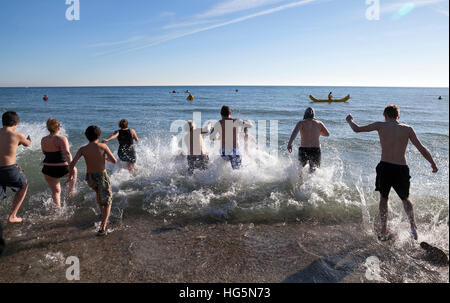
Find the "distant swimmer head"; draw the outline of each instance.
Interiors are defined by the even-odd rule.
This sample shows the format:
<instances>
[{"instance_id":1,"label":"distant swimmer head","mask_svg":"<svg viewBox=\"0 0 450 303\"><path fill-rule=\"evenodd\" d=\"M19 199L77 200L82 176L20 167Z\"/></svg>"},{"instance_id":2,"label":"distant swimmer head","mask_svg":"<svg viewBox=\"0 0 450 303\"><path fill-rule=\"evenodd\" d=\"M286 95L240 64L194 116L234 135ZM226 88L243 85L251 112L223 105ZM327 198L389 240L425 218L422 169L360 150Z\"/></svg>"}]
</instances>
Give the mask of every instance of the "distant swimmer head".
<instances>
[{"instance_id":1,"label":"distant swimmer head","mask_svg":"<svg viewBox=\"0 0 450 303\"><path fill-rule=\"evenodd\" d=\"M95 141L99 139L101 135L101 130L98 126L92 125L86 129L85 134L86 138L91 142Z\"/></svg>"},{"instance_id":2,"label":"distant swimmer head","mask_svg":"<svg viewBox=\"0 0 450 303\"><path fill-rule=\"evenodd\" d=\"M2 116L2 125L5 127L10 127L17 126L19 122L19 116L16 112L12 111L6 111Z\"/></svg>"},{"instance_id":3,"label":"distant swimmer head","mask_svg":"<svg viewBox=\"0 0 450 303\"><path fill-rule=\"evenodd\" d=\"M184 125L183 130L186 132L190 132L190 130L195 128L196 127L195 122L194 122L191 120L190 120Z\"/></svg>"},{"instance_id":4,"label":"distant swimmer head","mask_svg":"<svg viewBox=\"0 0 450 303\"><path fill-rule=\"evenodd\" d=\"M392 104L386 107L383 114L386 120L391 119L399 120L400 110L399 106Z\"/></svg>"},{"instance_id":5,"label":"distant swimmer head","mask_svg":"<svg viewBox=\"0 0 450 303\"><path fill-rule=\"evenodd\" d=\"M315 112L313 108L312 107L308 107L305 111L304 116L305 121L307 119L314 119L315 115Z\"/></svg>"},{"instance_id":6,"label":"distant swimmer head","mask_svg":"<svg viewBox=\"0 0 450 303\"><path fill-rule=\"evenodd\" d=\"M221 116L227 118L231 116L231 111L230 107L224 105L221 109Z\"/></svg>"},{"instance_id":7,"label":"distant swimmer head","mask_svg":"<svg viewBox=\"0 0 450 303\"><path fill-rule=\"evenodd\" d=\"M46 95L44 95L43 99L44 101L48 101L48 96Z\"/></svg>"},{"instance_id":8,"label":"distant swimmer head","mask_svg":"<svg viewBox=\"0 0 450 303\"><path fill-rule=\"evenodd\" d=\"M59 121L55 119L51 118L49 118L46 123L48 131L52 134L56 134L57 132L61 130L61 125Z\"/></svg>"},{"instance_id":9,"label":"distant swimmer head","mask_svg":"<svg viewBox=\"0 0 450 303\"><path fill-rule=\"evenodd\" d=\"M120 119L118 126L122 129L127 129L128 127L128 121L126 119L122 119L121 121Z\"/></svg>"}]
</instances>

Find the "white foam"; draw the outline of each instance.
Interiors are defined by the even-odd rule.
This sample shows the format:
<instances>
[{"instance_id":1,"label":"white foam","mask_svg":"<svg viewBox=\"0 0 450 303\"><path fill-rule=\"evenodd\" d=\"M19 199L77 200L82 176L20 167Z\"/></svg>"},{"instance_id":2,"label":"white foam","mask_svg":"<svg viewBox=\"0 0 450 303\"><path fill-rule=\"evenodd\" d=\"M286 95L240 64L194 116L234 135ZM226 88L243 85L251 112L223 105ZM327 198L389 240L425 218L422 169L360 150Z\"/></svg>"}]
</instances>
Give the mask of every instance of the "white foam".
<instances>
[{"instance_id":1,"label":"white foam","mask_svg":"<svg viewBox=\"0 0 450 303\"><path fill-rule=\"evenodd\" d=\"M46 123L31 123L23 122L25 123L20 122L17 128L17 131L22 133L26 136L30 136L31 140L31 145L28 147L19 146L17 154L19 156L26 151L36 151L41 149L41 139L49 134L49 133L46 127ZM61 128L60 135L68 137L64 128Z\"/></svg>"}]
</instances>

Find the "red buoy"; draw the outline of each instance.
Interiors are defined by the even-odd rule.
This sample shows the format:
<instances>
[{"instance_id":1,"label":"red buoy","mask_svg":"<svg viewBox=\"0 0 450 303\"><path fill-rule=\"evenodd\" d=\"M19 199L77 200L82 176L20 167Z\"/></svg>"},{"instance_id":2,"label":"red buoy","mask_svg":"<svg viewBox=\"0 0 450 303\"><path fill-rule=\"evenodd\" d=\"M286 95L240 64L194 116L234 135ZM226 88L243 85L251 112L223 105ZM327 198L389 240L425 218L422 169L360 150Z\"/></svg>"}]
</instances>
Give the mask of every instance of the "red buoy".
<instances>
[{"instance_id":1,"label":"red buoy","mask_svg":"<svg viewBox=\"0 0 450 303\"><path fill-rule=\"evenodd\" d=\"M43 99L44 101L48 101L48 99L49 99L47 95L44 95Z\"/></svg>"}]
</instances>

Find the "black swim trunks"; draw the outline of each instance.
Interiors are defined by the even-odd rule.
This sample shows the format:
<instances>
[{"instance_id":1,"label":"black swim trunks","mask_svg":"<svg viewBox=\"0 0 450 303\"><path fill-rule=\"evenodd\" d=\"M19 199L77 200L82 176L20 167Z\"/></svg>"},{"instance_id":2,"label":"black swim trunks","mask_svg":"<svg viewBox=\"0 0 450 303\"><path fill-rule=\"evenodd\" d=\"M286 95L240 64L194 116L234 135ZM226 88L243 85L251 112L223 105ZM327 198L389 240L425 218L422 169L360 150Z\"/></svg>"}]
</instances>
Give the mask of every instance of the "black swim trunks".
<instances>
[{"instance_id":1,"label":"black swim trunks","mask_svg":"<svg viewBox=\"0 0 450 303\"><path fill-rule=\"evenodd\" d=\"M303 167L308 163L309 163L311 171L318 167L320 167L321 161L321 149L317 147L300 147L299 149L299 153L298 157L300 162Z\"/></svg>"},{"instance_id":2,"label":"black swim trunks","mask_svg":"<svg viewBox=\"0 0 450 303\"><path fill-rule=\"evenodd\" d=\"M42 173L48 176L59 179L65 176L69 173L69 166L66 165L62 166L52 166L44 165L42 171Z\"/></svg>"},{"instance_id":3,"label":"black swim trunks","mask_svg":"<svg viewBox=\"0 0 450 303\"><path fill-rule=\"evenodd\" d=\"M188 157L187 155L188 167L188 171L191 175L193 173L194 169L197 169L206 170L209 162L209 158L208 155L189 155Z\"/></svg>"},{"instance_id":4,"label":"black swim trunks","mask_svg":"<svg viewBox=\"0 0 450 303\"><path fill-rule=\"evenodd\" d=\"M15 192L19 191L27 185L27 181L25 176L20 168L17 164L6 166L0 167L0 200L5 199L6 197L6 188L9 187Z\"/></svg>"},{"instance_id":5,"label":"black swim trunks","mask_svg":"<svg viewBox=\"0 0 450 303\"><path fill-rule=\"evenodd\" d=\"M389 194L391 187L395 190L399 197L403 200L407 199L409 197L410 181L409 167L406 165L399 165L381 161L376 168L376 191L379 191L382 197L387 198Z\"/></svg>"}]
</instances>

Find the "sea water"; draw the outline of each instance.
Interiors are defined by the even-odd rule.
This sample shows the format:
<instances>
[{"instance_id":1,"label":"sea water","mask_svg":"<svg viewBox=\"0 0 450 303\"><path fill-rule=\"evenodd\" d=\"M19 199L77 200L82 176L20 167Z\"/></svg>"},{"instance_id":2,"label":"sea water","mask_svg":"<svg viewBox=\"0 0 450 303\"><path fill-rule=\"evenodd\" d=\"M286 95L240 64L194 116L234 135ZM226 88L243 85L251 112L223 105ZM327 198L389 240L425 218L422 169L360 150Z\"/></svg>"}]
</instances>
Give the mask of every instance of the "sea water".
<instances>
[{"instance_id":1,"label":"sea water","mask_svg":"<svg viewBox=\"0 0 450 303\"><path fill-rule=\"evenodd\" d=\"M375 168L380 159L381 152L377 132L355 134L344 120L350 112L358 124L362 125L383 120L383 109L390 104L400 105L400 122L413 126L420 140L431 152L439 169L437 174L431 173L431 166L410 143L407 152L407 159L412 175L410 197L414 205L421 238L448 250L449 154L449 92L446 88L285 87L199 87L106 87L62 88L0 88L0 111L15 110L20 116L19 131L32 137L32 146L19 148L17 162L24 171L30 184L29 191L20 212L25 219L36 221L53 220L81 215L87 210L98 212L95 203L95 195L83 181L85 172L84 160L79 162L79 179L76 198L63 201L63 210L55 214L51 200L51 193L41 173L43 155L40 148L40 139L47 134L45 122L50 117L60 120L63 134L68 137L73 157L80 146L88 143L83 132L90 125L98 125L102 131L102 139L110 136L118 127L119 120L127 118L130 127L136 130L140 140L137 146L137 174L131 177L123 163L107 165L113 188L113 216L120 217L125 214L131 219L136 212L152 218L180 222L276 223L309 220L324 224L362 223L367 232L372 233L379 222L378 211L379 194L375 190ZM223 105L231 106L232 116L255 122L255 128L249 131L259 140L259 148L251 147L248 155L244 153L242 169L234 171L220 159L217 146L205 135L205 141L210 157L209 170L196 172L192 177L187 175L187 161L181 154L182 121L195 119L203 126L209 121L220 120L220 110ZM289 154L286 148L291 132L309 105L316 110L316 118L324 122L330 132L330 137L322 138L322 166L315 174L309 174L306 168L303 173L303 185L298 186L298 137L295 142L293 154ZM390 199L389 227L403 240L409 239L409 225L400 200L392 189ZM345 103L312 103L308 96L326 98L330 90L337 99L350 93L351 99ZM0 204L0 216L5 218L9 210L12 194L10 190L8 199ZM117 155L118 141L114 140L108 143L113 153ZM193 102L186 101L187 89L196 97ZM41 100L44 94L49 96L48 103Z\"/></svg>"}]
</instances>

